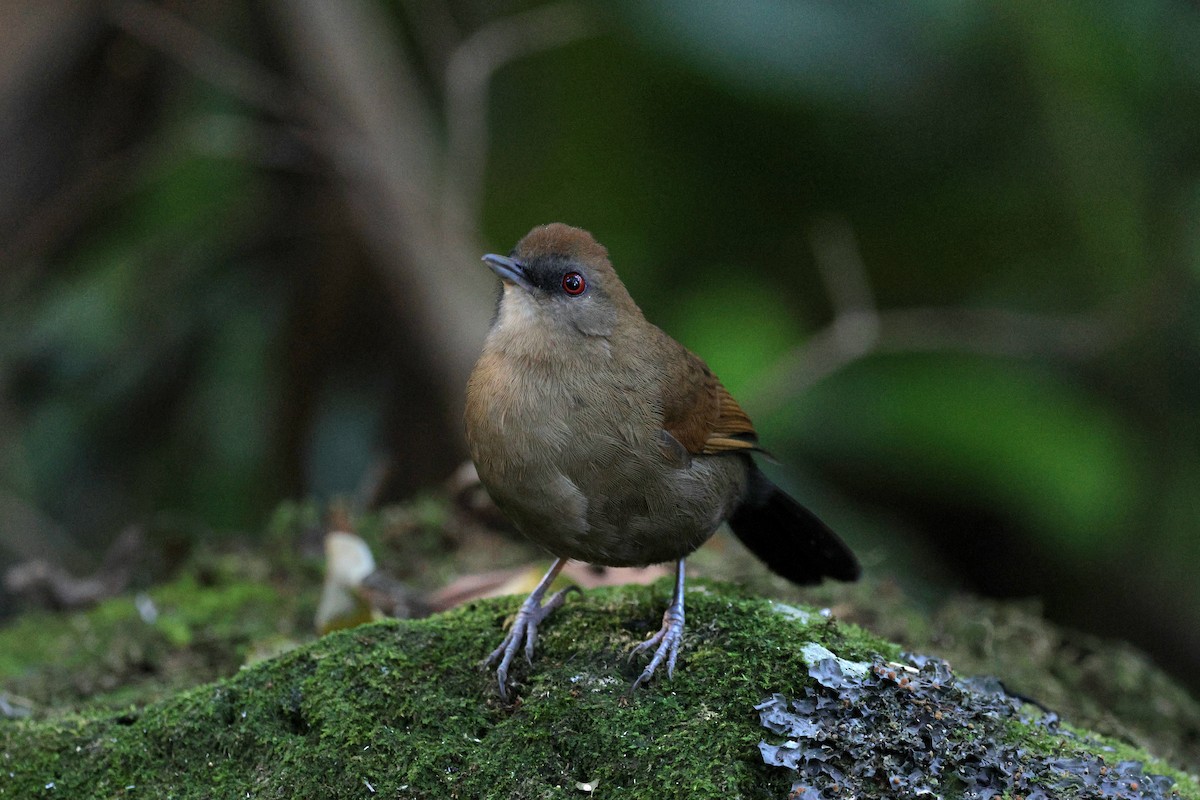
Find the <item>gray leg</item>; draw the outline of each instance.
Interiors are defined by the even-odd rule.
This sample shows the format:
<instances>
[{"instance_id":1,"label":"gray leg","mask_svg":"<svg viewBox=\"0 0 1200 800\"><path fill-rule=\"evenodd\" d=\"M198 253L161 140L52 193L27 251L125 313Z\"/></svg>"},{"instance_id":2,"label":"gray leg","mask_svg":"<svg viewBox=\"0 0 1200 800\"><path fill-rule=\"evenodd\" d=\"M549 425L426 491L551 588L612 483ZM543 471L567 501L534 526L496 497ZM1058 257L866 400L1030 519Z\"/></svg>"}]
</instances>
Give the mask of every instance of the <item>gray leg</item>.
<instances>
[{"instance_id":1,"label":"gray leg","mask_svg":"<svg viewBox=\"0 0 1200 800\"><path fill-rule=\"evenodd\" d=\"M538 625L552 611L564 603L566 592L579 590L572 586L554 593L543 605L542 598L548 588L565 565L567 559L559 558L552 565L540 582L523 603L504 640L484 661L489 667L499 661L497 673L500 697L508 703L510 699L507 679L510 665L523 640L526 659L531 665Z\"/></svg>"},{"instance_id":2,"label":"gray leg","mask_svg":"<svg viewBox=\"0 0 1200 800\"><path fill-rule=\"evenodd\" d=\"M630 691L635 689L650 678L661 663L666 659L668 679L672 677L684 628L684 581L685 575L684 560L680 559L677 564L676 583L672 600L665 612L660 630L633 650L630 658L657 645L653 657L643 672L632 685Z\"/></svg>"}]
</instances>

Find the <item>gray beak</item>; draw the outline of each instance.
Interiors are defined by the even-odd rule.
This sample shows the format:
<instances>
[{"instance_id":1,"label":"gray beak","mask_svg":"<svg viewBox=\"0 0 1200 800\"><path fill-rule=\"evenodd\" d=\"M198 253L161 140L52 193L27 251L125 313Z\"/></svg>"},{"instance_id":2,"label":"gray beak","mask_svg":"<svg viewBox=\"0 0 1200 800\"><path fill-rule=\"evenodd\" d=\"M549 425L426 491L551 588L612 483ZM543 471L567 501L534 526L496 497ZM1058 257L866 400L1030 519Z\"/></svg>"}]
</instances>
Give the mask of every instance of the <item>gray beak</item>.
<instances>
[{"instance_id":1,"label":"gray beak","mask_svg":"<svg viewBox=\"0 0 1200 800\"><path fill-rule=\"evenodd\" d=\"M531 288L522 263L512 258L495 254L485 254L482 259L498 276L503 282L515 284L527 289Z\"/></svg>"}]
</instances>

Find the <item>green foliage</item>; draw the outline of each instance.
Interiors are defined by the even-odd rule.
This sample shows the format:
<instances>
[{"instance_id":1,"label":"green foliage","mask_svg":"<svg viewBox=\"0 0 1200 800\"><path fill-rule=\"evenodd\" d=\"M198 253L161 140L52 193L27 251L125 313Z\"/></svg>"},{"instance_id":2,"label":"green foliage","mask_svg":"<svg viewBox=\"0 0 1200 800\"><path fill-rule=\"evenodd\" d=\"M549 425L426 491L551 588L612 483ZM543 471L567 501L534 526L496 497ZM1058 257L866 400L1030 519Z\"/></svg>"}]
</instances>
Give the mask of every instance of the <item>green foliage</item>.
<instances>
[{"instance_id":1,"label":"green foliage","mask_svg":"<svg viewBox=\"0 0 1200 800\"><path fill-rule=\"evenodd\" d=\"M903 484L907 492L952 503L980 504L1008 515L1025 529L1053 537L1060 558L1094 556L1098 549L1110 548L1125 531L1139 490L1135 441L1111 409L1059 376L1018 363L967 357L887 356L860 363L819 386L790 409L789 432L811 456L844 471L858 471L863 481Z\"/></svg>"},{"instance_id":2,"label":"green foliage","mask_svg":"<svg viewBox=\"0 0 1200 800\"><path fill-rule=\"evenodd\" d=\"M150 155L79 241L63 251L57 275L16 310L25 320L7 331L7 361L17 363L25 376L14 397L26 417L17 444L23 460L8 463L13 482L29 487L45 508L85 531L102 530L124 518L122 491L159 510L164 506L198 514L217 527L246 524L259 513L273 481L264 471L272 446L271 423L279 400L275 397L278 319L271 297L258 293L257 265L230 265L235 253L255 231L258 187L247 165L197 150L194 116L208 112L207 100L185 99L195 104L181 118L165 125ZM89 506L90 518L77 515L80 499L99 480L111 494ZM117 452L124 458L120 465L108 466ZM180 399L180 382L189 388Z\"/></svg>"},{"instance_id":3,"label":"green foliage","mask_svg":"<svg viewBox=\"0 0 1200 800\"><path fill-rule=\"evenodd\" d=\"M792 309L770 284L749 283L739 279L736 267L729 267L720 279L709 281L667 308L668 319L655 320L696 353L700 353L725 386L736 396L785 354L793 343L801 338L801 331ZM738 325L714 325L706 310L721 308L723 318L729 321L738 320Z\"/></svg>"}]
</instances>

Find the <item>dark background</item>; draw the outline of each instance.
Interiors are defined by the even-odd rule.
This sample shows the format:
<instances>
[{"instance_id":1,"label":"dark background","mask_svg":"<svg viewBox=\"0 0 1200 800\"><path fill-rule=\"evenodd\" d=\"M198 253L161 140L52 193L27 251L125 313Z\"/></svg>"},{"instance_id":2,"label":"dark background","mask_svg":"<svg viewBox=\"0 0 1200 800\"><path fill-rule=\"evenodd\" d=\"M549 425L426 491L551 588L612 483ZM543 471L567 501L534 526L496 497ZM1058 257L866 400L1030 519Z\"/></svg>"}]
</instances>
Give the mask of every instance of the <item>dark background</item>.
<instances>
[{"instance_id":1,"label":"dark background","mask_svg":"<svg viewBox=\"0 0 1200 800\"><path fill-rule=\"evenodd\" d=\"M48 2L0 7L0 565L43 556L85 573L130 522L217 538L257 531L282 498L353 496L370 506L439 485L465 456L459 419L464 382L491 314L495 279L477 260L486 251L506 252L532 225L558 220L588 228L605 244L646 315L705 357L746 409L784 467L774 472L848 538L874 576L894 576L934 597L951 589L1042 600L1049 616L1065 624L1134 641L1195 688L1200 639L1200 13L1193 2L806 2L504 3L466 2Z\"/></svg>"}]
</instances>

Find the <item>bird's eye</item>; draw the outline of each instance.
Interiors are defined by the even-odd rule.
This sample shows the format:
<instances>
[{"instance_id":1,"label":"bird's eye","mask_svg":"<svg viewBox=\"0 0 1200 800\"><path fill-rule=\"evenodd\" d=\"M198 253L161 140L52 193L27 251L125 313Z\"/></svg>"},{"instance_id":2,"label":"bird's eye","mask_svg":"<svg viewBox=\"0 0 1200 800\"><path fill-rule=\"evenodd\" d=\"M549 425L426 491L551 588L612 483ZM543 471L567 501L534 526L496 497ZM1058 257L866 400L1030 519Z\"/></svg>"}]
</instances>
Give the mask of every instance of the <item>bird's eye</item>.
<instances>
[{"instance_id":1,"label":"bird's eye","mask_svg":"<svg viewBox=\"0 0 1200 800\"><path fill-rule=\"evenodd\" d=\"M562 288L568 295L575 296L582 294L585 290L586 286L583 276L578 272L571 271L565 274L562 279Z\"/></svg>"}]
</instances>

